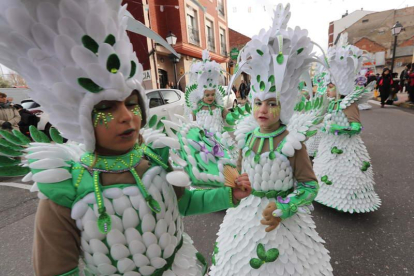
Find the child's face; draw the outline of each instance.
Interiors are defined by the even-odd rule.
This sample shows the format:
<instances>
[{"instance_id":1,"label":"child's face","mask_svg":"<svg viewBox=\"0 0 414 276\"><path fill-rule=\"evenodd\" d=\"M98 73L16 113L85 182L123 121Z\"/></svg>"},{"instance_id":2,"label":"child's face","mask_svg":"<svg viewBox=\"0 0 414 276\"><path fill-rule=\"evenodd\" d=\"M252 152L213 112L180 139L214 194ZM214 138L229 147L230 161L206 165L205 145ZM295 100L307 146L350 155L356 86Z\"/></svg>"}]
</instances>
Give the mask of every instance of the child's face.
<instances>
[{"instance_id":1,"label":"child's face","mask_svg":"<svg viewBox=\"0 0 414 276\"><path fill-rule=\"evenodd\" d=\"M215 98L215 92L216 94L215 90L205 90L204 93L203 101L208 104L212 104L214 102Z\"/></svg>"},{"instance_id":2,"label":"child's face","mask_svg":"<svg viewBox=\"0 0 414 276\"><path fill-rule=\"evenodd\" d=\"M328 97L335 98L336 96L336 87L335 85L331 83L331 84L328 85L327 92Z\"/></svg>"},{"instance_id":3,"label":"child's face","mask_svg":"<svg viewBox=\"0 0 414 276\"><path fill-rule=\"evenodd\" d=\"M141 125L142 118L139 104L139 98L136 92L133 92L130 96L123 101L102 101L95 106L92 115L92 119L94 126L96 141L96 150L98 154L107 155L118 155L128 152L134 145L137 141Z\"/></svg>"},{"instance_id":4,"label":"child's face","mask_svg":"<svg viewBox=\"0 0 414 276\"><path fill-rule=\"evenodd\" d=\"M272 98L264 101L259 100L261 99L256 98L254 101L253 111L254 117L259 124L260 128L268 128L278 123L278 122L280 118L280 106L277 101L276 98Z\"/></svg>"}]
</instances>

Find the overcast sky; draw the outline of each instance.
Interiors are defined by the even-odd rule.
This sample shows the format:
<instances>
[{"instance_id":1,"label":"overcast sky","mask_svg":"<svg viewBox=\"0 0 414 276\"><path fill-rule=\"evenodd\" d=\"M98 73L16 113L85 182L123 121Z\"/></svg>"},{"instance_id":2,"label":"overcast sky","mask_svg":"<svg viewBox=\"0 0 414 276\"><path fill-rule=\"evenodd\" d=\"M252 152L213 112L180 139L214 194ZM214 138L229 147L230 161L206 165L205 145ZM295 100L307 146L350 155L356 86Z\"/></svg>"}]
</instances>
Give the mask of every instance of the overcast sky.
<instances>
[{"instance_id":1,"label":"overcast sky","mask_svg":"<svg viewBox=\"0 0 414 276\"><path fill-rule=\"evenodd\" d=\"M414 6L414 0L293 0L289 1L283 0L227 0L228 23L229 27L237 31L250 37L258 33L263 28L268 29L271 24L271 20L275 6L279 3L285 5L290 2L291 8L291 17L288 26L292 27L299 26L308 30L311 39L326 49L328 44L328 32L329 22L340 19L347 9L349 13L362 8L367 11L380 11L403 8L407 6Z\"/></svg>"}]
</instances>

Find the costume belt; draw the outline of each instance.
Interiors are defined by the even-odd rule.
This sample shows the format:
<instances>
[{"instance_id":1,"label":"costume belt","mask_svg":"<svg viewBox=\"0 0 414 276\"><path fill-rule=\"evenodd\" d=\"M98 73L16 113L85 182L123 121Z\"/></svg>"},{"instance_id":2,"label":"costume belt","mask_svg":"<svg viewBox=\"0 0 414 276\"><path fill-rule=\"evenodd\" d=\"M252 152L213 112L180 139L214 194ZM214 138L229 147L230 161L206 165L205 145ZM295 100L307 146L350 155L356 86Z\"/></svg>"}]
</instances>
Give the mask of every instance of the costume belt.
<instances>
[{"instance_id":1,"label":"costume belt","mask_svg":"<svg viewBox=\"0 0 414 276\"><path fill-rule=\"evenodd\" d=\"M265 197L269 199L274 198L276 199L279 196L283 198L285 197L294 191L294 187L290 189L285 191L269 190L271 191L260 191L252 189L252 195L260 198L264 198Z\"/></svg>"}]
</instances>

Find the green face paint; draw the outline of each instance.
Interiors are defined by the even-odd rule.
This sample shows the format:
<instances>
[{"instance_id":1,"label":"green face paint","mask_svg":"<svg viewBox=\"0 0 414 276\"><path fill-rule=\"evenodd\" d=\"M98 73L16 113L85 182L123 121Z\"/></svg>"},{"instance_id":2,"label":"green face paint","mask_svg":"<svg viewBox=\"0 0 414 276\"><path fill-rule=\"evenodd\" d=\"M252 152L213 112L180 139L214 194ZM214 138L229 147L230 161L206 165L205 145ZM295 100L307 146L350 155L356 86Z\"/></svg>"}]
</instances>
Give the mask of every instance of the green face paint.
<instances>
[{"instance_id":1,"label":"green face paint","mask_svg":"<svg viewBox=\"0 0 414 276\"><path fill-rule=\"evenodd\" d=\"M95 127L99 126L98 125L98 124L105 125L106 128L108 128L108 123L114 118L112 114L113 113L100 111L94 108L93 112L92 113L92 118L94 126Z\"/></svg>"},{"instance_id":2,"label":"green face paint","mask_svg":"<svg viewBox=\"0 0 414 276\"><path fill-rule=\"evenodd\" d=\"M132 110L132 113L137 116L139 116L142 120L142 115L141 110L139 106L140 105L136 105Z\"/></svg>"},{"instance_id":3,"label":"green face paint","mask_svg":"<svg viewBox=\"0 0 414 276\"><path fill-rule=\"evenodd\" d=\"M273 117L273 118L277 118L280 114L280 106L275 106L277 107L270 107L269 110Z\"/></svg>"}]
</instances>

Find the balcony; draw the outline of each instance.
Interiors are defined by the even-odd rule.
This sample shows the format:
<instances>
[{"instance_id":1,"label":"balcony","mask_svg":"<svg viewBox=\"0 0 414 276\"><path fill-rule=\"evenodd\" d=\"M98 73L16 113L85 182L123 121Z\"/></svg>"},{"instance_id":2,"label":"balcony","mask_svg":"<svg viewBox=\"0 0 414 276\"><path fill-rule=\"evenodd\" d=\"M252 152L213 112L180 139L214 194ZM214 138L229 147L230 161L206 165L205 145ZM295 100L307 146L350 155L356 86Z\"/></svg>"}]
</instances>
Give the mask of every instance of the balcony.
<instances>
[{"instance_id":1,"label":"balcony","mask_svg":"<svg viewBox=\"0 0 414 276\"><path fill-rule=\"evenodd\" d=\"M208 50L212 52L215 52L215 42L213 37L212 36L208 36L207 38L207 42Z\"/></svg>"},{"instance_id":2,"label":"balcony","mask_svg":"<svg viewBox=\"0 0 414 276\"><path fill-rule=\"evenodd\" d=\"M219 3L217 9L218 11L220 16L225 17L224 6L222 3L220 5Z\"/></svg>"},{"instance_id":3,"label":"balcony","mask_svg":"<svg viewBox=\"0 0 414 276\"><path fill-rule=\"evenodd\" d=\"M221 43L220 46L221 46L220 49L221 47L220 53L222 56L226 56L228 55L227 51L226 44Z\"/></svg>"},{"instance_id":4,"label":"balcony","mask_svg":"<svg viewBox=\"0 0 414 276\"><path fill-rule=\"evenodd\" d=\"M190 25L188 27L189 38L189 42L196 45L200 45L199 30Z\"/></svg>"}]
</instances>

